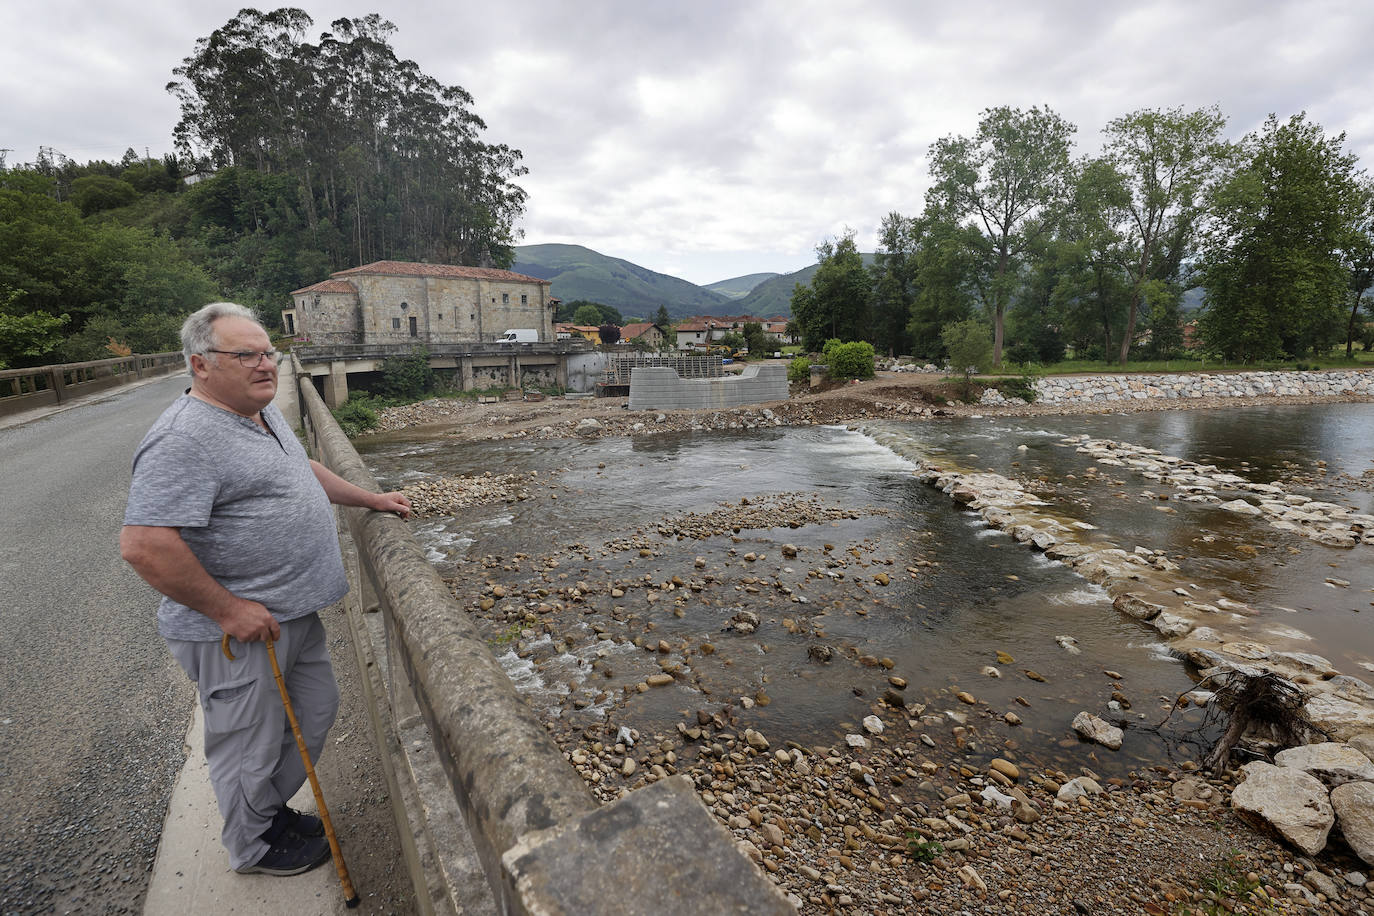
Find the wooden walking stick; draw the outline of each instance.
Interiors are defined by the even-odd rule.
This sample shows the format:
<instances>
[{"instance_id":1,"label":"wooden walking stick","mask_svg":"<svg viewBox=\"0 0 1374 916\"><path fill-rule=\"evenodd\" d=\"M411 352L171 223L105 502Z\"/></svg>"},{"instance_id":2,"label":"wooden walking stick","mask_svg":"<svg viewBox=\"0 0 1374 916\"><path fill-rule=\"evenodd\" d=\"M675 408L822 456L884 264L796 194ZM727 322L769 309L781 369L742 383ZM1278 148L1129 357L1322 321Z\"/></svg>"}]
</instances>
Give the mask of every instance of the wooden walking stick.
<instances>
[{"instance_id":1,"label":"wooden walking stick","mask_svg":"<svg viewBox=\"0 0 1374 916\"><path fill-rule=\"evenodd\" d=\"M286 687L271 638L266 636L265 641L269 660L282 701L288 719L311 786L345 898L346 908L356 908L361 900L353 887L328 811L327 806ZM221 641L222 652L231 660L235 659L230 647L230 636L226 632Z\"/></svg>"}]
</instances>

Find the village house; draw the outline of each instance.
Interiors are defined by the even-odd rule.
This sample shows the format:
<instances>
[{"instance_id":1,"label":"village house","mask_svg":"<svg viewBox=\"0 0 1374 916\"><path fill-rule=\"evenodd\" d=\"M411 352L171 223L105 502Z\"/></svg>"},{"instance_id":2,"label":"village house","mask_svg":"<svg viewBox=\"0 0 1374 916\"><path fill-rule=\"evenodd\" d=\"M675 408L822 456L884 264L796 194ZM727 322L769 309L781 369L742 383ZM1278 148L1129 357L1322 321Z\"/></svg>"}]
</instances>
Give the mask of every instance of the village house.
<instances>
[{"instance_id":1,"label":"village house","mask_svg":"<svg viewBox=\"0 0 1374 916\"><path fill-rule=\"evenodd\" d=\"M381 261L333 273L329 279L292 292L293 308L282 311L283 330L310 344L446 344L494 341L508 329L535 329L541 342L555 340L553 321L558 301L550 295L550 281L499 269L394 261Z\"/></svg>"},{"instance_id":2,"label":"village house","mask_svg":"<svg viewBox=\"0 0 1374 916\"><path fill-rule=\"evenodd\" d=\"M657 350L663 349L667 345L668 336L664 328L652 322L629 323L622 327L618 343L628 345L638 344L648 349Z\"/></svg>"},{"instance_id":3,"label":"village house","mask_svg":"<svg viewBox=\"0 0 1374 916\"><path fill-rule=\"evenodd\" d=\"M557 339L564 340L579 336L589 341L596 346L600 346L601 342L599 326L580 326L569 323L557 323L555 327Z\"/></svg>"}]
</instances>

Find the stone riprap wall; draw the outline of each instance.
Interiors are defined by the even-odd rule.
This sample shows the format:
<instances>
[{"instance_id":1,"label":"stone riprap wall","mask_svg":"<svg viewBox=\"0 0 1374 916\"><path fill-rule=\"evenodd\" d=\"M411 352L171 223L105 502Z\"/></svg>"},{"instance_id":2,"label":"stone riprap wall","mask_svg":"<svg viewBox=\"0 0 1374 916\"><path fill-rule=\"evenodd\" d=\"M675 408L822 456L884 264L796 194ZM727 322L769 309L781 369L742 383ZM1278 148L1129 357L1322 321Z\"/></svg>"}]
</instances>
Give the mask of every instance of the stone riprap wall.
<instances>
[{"instance_id":1,"label":"stone riprap wall","mask_svg":"<svg viewBox=\"0 0 1374 916\"><path fill-rule=\"evenodd\" d=\"M628 408L636 410L712 408L717 409L787 399L788 385L785 365L748 365L740 375L709 379L681 379L673 369L665 367L645 367L632 369Z\"/></svg>"},{"instance_id":2,"label":"stone riprap wall","mask_svg":"<svg viewBox=\"0 0 1374 916\"><path fill-rule=\"evenodd\" d=\"M1036 381L1037 403L1052 404L1125 402L1151 399L1178 400L1213 398L1240 398L1265 396L1320 397L1352 394L1374 396L1374 371L1367 370L1248 372L1218 374L1062 376L1043 378ZM1009 402L996 389L987 389L982 402L990 405Z\"/></svg>"}]
</instances>

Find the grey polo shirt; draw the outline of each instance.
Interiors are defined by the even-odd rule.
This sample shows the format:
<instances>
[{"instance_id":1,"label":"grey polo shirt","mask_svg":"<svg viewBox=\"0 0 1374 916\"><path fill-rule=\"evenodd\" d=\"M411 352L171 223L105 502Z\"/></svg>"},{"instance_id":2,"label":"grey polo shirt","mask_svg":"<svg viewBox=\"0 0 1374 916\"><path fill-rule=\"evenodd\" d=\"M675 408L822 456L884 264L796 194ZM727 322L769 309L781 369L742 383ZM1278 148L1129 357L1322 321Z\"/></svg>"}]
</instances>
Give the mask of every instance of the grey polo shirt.
<instances>
[{"instance_id":1,"label":"grey polo shirt","mask_svg":"<svg viewBox=\"0 0 1374 916\"><path fill-rule=\"evenodd\" d=\"M277 407L270 405L260 412L271 433L249 419L183 394L151 427L135 454L124 525L174 527L209 574L234 595L263 603L280 622L308 615L339 600L347 590L333 512L326 495L310 467L306 453ZM184 640L218 640L223 632L212 619L165 596L158 609L158 630L163 637Z\"/></svg>"}]
</instances>

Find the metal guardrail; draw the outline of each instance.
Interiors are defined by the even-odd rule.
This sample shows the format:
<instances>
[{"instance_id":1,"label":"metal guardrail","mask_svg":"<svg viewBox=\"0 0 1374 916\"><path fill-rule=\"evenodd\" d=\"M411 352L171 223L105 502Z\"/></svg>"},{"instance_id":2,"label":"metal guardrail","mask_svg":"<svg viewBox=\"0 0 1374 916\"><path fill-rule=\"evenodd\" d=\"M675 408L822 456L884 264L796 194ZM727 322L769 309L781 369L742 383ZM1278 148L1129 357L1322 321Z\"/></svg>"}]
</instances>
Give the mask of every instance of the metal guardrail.
<instances>
[{"instance_id":1,"label":"metal guardrail","mask_svg":"<svg viewBox=\"0 0 1374 916\"><path fill-rule=\"evenodd\" d=\"M168 373L184 366L184 356L179 350L152 354L137 354L109 359L8 370L0 370L0 415L9 415L38 407L58 405L73 397L133 382L139 379Z\"/></svg>"},{"instance_id":2,"label":"metal guardrail","mask_svg":"<svg viewBox=\"0 0 1374 916\"><path fill-rule=\"evenodd\" d=\"M431 820L454 808L462 813L497 913L712 914L744 912L766 916L796 912L786 898L737 848L732 837L706 808L685 776L668 777L601 807L514 686L426 557L403 520L363 509L344 509L343 513L356 553L357 588L350 619L378 609L385 622L385 664L374 663L359 649L366 680L386 682L369 700L374 722L398 730L421 718L429 739L422 752L441 766L440 786L393 782L392 798L405 805L403 838L422 913L490 911L458 886L444 859L454 828ZM316 458L350 482L374 491L378 485L295 360L294 365L308 440ZM377 736L382 753L394 762L403 742L391 730ZM412 730L405 733L405 746L420 743Z\"/></svg>"},{"instance_id":3,"label":"metal guardrail","mask_svg":"<svg viewBox=\"0 0 1374 916\"><path fill-rule=\"evenodd\" d=\"M593 347L589 341L578 339L524 343L470 342L444 344L342 344L298 345L292 350L302 362L315 362L339 360L376 359L409 355L422 348L431 357L445 358L471 356L550 355L591 351Z\"/></svg>"}]
</instances>

